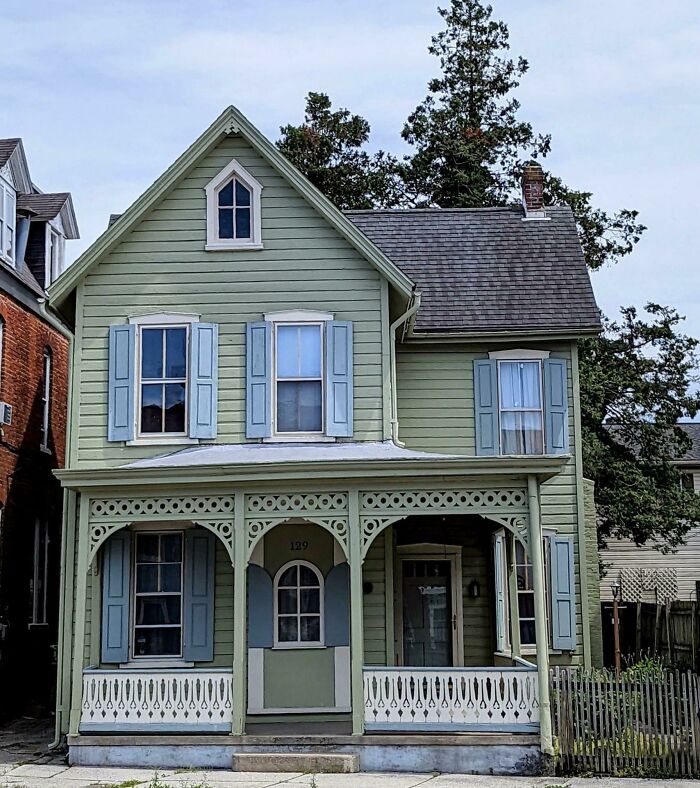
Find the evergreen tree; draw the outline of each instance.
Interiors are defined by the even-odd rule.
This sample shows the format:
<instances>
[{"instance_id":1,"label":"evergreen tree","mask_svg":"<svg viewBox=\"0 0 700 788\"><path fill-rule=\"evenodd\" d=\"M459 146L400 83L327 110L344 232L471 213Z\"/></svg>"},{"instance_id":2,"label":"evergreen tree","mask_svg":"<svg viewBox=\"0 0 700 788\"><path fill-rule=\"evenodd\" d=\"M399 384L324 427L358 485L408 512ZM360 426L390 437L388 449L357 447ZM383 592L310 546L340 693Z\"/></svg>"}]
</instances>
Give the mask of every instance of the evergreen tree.
<instances>
[{"instance_id":1,"label":"evergreen tree","mask_svg":"<svg viewBox=\"0 0 700 788\"><path fill-rule=\"evenodd\" d=\"M331 99L324 93L310 92L307 97L304 122L300 125L287 125L281 128L282 138L276 143L279 150L321 191L340 209L358 209L393 206L400 200L400 182L397 176L397 160L383 151L371 154L363 149L370 137L370 125L365 119L344 109L333 111Z\"/></svg>"}]
</instances>

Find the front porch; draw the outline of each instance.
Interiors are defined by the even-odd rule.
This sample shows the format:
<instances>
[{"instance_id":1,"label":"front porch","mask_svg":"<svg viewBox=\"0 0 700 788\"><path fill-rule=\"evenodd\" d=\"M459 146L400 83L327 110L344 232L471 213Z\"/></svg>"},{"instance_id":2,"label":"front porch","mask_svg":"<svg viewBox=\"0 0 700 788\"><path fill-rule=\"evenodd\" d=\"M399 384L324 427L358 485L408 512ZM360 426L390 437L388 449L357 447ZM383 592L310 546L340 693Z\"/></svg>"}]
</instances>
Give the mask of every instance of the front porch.
<instances>
[{"instance_id":1,"label":"front porch","mask_svg":"<svg viewBox=\"0 0 700 788\"><path fill-rule=\"evenodd\" d=\"M501 479L496 474L432 485L429 478L368 481L365 475L343 488L327 480L321 492L297 483L282 494L241 482L227 495L210 484L206 494L164 495L87 489L70 499L79 525L75 574L76 623L70 670L64 663L63 713L70 702L69 740L73 762L96 763L98 750L108 760L126 752L124 743L145 735L172 744L215 739L223 747L286 746L318 745L329 736L340 737L334 746L396 747L400 737L415 737L416 748L437 747L443 737L500 747L514 735L521 745L531 748L534 735L544 753L551 750L547 683L547 648L538 650L537 663L520 656L523 622L519 621L514 546L526 549L532 578L532 620L525 623L543 643L548 639L538 488L542 476L532 474ZM195 591L182 592L182 618L145 624L132 599L105 598L105 557L111 539L130 533L120 560L136 562L119 587L134 587L134 567L155 560L137 556L139 536L182 534L183 551L199 541L191 534L208 534L216 543L210 590L200 588L199 614L191 615ZM212 631L211 649L147 659L135 651L134 627L181 627L186 647L188 627ZM106 637L107 615L116 616L126 635L121 638ZM182 582L198 576L183 556Z\"/></svg>"}]
</instances>

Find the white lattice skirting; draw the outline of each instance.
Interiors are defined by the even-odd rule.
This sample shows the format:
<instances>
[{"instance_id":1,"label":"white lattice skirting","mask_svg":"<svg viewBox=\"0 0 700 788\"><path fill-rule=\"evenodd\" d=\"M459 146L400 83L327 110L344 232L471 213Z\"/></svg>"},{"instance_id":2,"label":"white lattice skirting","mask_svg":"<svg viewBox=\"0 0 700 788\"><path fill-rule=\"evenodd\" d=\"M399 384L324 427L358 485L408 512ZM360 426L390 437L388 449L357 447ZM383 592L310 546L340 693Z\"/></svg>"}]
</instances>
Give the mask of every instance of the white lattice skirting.
<instances>
[{"instance_id":1,"label":"white lattice skirting","mask_svg":"<svg viewBox=\"0 0 700 788\"><path fill-rule=\"evenodd\" d=\"M85 670L83 676L83 699L80 732L230 732L232 723L232 674L230 670L111 671Z\"/></svg>"},{"instance_id":2,"label":"white lattice skirting","mask_svg":"<svg viewBox=\"0 0 700 788\"><path fill-rule=\"evenodd\" d=\"M460 731L479 730L524 732L539 730L539 709L536 670L525 668L452 668L427 670L410 668L364 668L365 727L367 731L393 730L416 731Z\"/></svg>"}]
</instances>

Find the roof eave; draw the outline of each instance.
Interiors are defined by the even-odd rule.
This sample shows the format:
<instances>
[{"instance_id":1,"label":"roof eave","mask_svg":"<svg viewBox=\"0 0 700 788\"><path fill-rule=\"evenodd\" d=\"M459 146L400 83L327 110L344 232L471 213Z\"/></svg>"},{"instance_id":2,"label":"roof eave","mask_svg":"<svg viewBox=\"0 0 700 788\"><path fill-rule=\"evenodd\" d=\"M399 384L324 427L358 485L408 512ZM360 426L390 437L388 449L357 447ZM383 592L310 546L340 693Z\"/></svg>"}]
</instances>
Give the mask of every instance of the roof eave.
<instances>
[{"instance_id":1,"label":"roof eave","mask_svg":"<svg viewBox=\"0 0 700 788\"><path fill-rule=\"evenodd\" d=\"M157 484L178 486L189 485L234 485L279 480L316 481L320 479L361 479L397 476L404 478L408 476L520 476L535 475L544 480L556 476L570 459L570 455L546 455L537 457L447 457L441 459L341 460L326 460L272 463L233 463L229 464L167 467L139 467L68 469L53 471L64 488L89 491L114 487L137 487Z\"/></svg>"},{"instance_id":2,"label":"roof eave","mask_svg":"<svg viewBox=\"0 0 700 788\"><path fill-rule=\"evenodd\" d=\"M506 341L517 340L525 338L532 340L561 340L572 341L580 338L600 335L602 328L591 327L574 329L564 328L540 329L513 329L507 328L489 331L465 331L461 330L451 331L440 330L432 331L413 331L406 339L426 342L434 341L447 342L479 342L495 340Z\"/></svg>"},{"instance_id":3,"label":"roof eave","mask_svg":"<svg viewBox=\"0 0 700 788\"><path fill-rule=\"evenodd\" d=\"M408 297L414 288L411 280L396 266L362 233L265 138L235 107L230 106L214 122L120 217L112 226L107 228L85 252L79 257L49 289L49 295L53 303L59 306L68 296L99 258L110 251L167 192L189 168L224 136L239 133L291 183L327 221L339 231L354 248L367 259L402 293Z\"/></svg>"}]
</instances>

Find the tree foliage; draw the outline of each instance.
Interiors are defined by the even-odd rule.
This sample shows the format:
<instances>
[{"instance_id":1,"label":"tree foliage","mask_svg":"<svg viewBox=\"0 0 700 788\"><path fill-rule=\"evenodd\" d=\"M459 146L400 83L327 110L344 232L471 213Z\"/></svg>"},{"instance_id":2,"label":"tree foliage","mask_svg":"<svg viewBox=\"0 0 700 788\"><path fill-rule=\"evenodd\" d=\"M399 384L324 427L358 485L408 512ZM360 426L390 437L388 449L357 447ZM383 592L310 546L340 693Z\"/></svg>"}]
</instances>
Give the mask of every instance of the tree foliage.
<instances>
[{"instance_id":1,"label":"tree foliage","mask_svg":"<svg viewBox=\"0 0 700 788\"><path fill-rule=\"evenodd\" d=\"M451 0L448 9L437 9L445 28L433 37L429 51L440 60L440 75L429 82L427 96L410 115L401 134L413 151L401 162L383 152L369 154L364 148L369 138L369 123L345 109L333 112L328 95L309 93L304 125L283 127L279 148L341 208L390 207L405 205L451 207L485 207L519 202L521 168L527 160L547 157L551 147L550 135L536 133L532 126L519 118L520 105L513 94L529 67L524 57L510 58L507 24L492 18L492 7L479 0ZM680 417L693 417L700 408L700 397L691 393L695 380L697 341L678 332L682 318L671 308L649 303L642 314L632 307L622 309L620 320L606 321L603 335L580 342L580 367L584 474L595 481L600 537L624 536L641 543L651 540L664 549L678 545L688 528L700 522L700 498L682 490L675 461L687 450L688 437L675 426ZM545 197L548 204L567 204L572 210L586 261L591 271L616 263L631 253L646 228L639 221L637 211L628 209L608 212L595 205L592 193L571 188L554 175L545 171Z\"/></svg>"},{"instance_id":2,"label":"tree foliage","mask_svg":"<svg viewBox=\"0 0 700 788\"><path fill-rule=\"evenodd\" d=\"M332 111L332 103L327 94L311 92L307 95L304 121L300 126L288 125L281 128L282 137L277 143L279 150L321 191L341 209L359 209L394 206L400 199L400 182L397 177L397 159L382 151L372 154L363 149L370 137L370 125L365 119L344 109Z\"/></svg>"}]
</instances>

